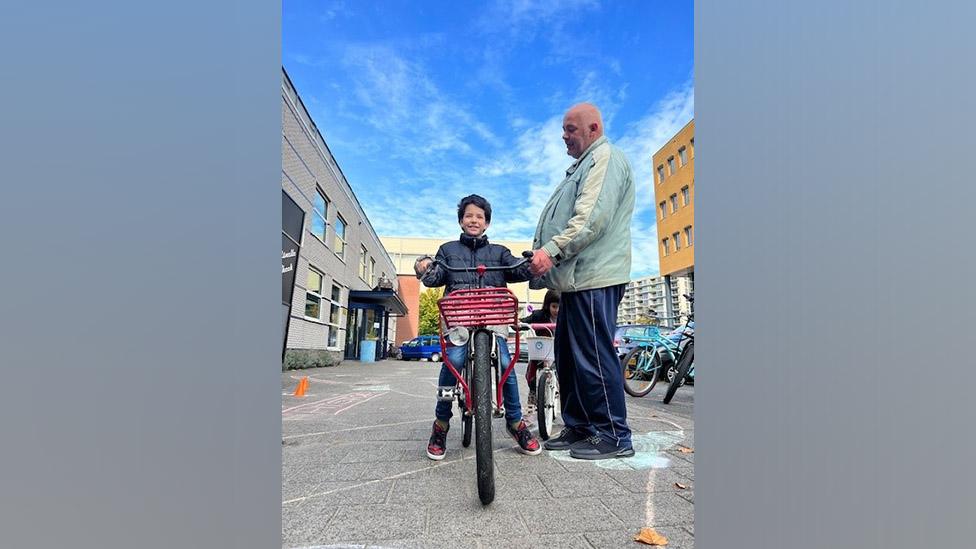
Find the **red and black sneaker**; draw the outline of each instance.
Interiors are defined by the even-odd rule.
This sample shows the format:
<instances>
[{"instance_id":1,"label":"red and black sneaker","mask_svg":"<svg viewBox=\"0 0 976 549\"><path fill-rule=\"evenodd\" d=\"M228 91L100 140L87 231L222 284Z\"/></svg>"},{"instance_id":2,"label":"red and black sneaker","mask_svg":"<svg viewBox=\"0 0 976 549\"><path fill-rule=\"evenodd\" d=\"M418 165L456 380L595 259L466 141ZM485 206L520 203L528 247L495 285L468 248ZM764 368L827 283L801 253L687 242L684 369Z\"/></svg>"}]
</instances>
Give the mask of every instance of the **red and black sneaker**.
<instances>
[{"instance_id":1,"label":"red and black sneaker","mask_svg":"<svg viewBox=\"0 0 976 549\"><path fill-rule=\"evenodd\" d=\"M446 438L449 427L443 428L435 421L426 451L427 455L430 459L439 461L444 459L446 452Z\"/></svg>"},{"instance_id":2,"label":"red and black sneaker","mask_svg":"<svg viewBox=\"0 0 976 549\"><path fill-rule=\"evenodd\" d=\"M506 428L508 432L518 444L518 450L522 453L528 455L537 455L542 452L542 448L537 439L532 434L528 428L524 420L521 420L515 429L510 424L506 423Z\"/></svg>"}]
</instances>

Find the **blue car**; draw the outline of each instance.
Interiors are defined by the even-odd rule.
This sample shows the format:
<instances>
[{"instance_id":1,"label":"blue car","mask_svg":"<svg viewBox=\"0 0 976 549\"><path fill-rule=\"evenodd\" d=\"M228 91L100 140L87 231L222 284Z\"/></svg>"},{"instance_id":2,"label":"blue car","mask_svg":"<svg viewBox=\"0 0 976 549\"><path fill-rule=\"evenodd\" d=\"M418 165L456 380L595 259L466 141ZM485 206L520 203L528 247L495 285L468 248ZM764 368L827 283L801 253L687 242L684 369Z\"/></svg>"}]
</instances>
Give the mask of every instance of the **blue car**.
<instances>
[{"instance_id":1,"label":"blue car","mask_svg":"<svg viewBox=\"0 0 976 549\"><path fill-rule=\"evenodd\" d=\"M441 360L441 347L438 335L422 335L404 343L400 348L402 360L413 360L428 359L433 362L437 362Z\"/></svg>"}]
</instances>

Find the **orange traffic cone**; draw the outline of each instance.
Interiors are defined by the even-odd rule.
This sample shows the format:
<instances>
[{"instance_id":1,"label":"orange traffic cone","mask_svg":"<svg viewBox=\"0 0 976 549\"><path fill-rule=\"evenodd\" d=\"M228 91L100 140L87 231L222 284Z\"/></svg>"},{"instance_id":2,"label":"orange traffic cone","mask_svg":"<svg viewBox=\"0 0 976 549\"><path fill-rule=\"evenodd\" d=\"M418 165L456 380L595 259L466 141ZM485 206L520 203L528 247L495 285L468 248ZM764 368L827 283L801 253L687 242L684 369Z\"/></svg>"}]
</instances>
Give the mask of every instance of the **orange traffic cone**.
<instances>
[{"instance_id":1,"label":"orange traffic cone","mask_svg":"<svg viewBox=\"0 0 976 549\"><path fill-rule=\"evenodd\" d=\"M304 397L308 386L308 376L302 378L297 387L295 391L293 396L298 397Z\"/></svg>"}]
</instances>

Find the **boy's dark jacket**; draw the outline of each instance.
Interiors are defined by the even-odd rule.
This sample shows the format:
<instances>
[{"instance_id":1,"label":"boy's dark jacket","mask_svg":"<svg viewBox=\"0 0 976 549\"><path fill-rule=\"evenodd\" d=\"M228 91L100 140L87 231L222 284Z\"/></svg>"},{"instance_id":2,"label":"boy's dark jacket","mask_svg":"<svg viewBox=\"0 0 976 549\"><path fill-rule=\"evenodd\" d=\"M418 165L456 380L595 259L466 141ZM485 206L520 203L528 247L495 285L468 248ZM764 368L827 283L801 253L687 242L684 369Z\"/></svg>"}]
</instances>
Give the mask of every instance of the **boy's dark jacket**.
<instances>
[{"instance_id":1,"label":"boy's dark jacket","mask_svg":"<svg viewBox=\"0 0 976 549\"><path fill-rule=\"evenodd\" d=\"M449 241L440 246L435 258L451 267L468 267L473 269L469 272L450 272L434 263L420 279L426 287L446 286L445 294L458 289L476 288L478 284L474 268L480 265L491 267L512 265L519 261L506 246L489 243L487 236L473 237L462 234L459 240ZM512 271L489 271L484 274L484 287L506 287L508 283L524 282L532 278L528 263Z\"/></svg>"}]
</instances>

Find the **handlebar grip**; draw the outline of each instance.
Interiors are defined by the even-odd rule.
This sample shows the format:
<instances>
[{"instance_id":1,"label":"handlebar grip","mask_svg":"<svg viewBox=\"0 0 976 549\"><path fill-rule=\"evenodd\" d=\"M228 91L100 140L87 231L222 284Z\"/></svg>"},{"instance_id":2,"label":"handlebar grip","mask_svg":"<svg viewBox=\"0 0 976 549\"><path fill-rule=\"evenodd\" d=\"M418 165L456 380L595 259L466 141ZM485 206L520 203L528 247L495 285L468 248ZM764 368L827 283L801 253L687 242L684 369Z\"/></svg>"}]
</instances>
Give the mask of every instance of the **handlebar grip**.
<instances>
[{"instance_id":1,"label":"handlebar grip","mask_svg":"<svg viewBox=\"0 0 976 549\"><path fill-rule=\"evenodd\" d=\"M532 251L527 250L522 252L522 256L526 258L530 259L534 256L534 252Z\"/></svg>"}]
</instances>

